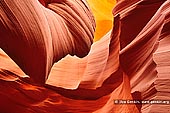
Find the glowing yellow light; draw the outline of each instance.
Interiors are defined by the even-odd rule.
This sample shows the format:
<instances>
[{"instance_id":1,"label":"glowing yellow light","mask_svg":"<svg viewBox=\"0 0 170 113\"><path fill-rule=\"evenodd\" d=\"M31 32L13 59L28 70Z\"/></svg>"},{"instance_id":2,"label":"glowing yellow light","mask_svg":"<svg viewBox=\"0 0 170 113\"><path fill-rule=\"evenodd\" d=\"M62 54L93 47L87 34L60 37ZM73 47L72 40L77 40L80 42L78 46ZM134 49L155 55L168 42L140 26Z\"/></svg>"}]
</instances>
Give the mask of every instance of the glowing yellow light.
<instances>
[{"instance_id":1,"label":"glowing yellow light","mask_svg":"<svg viewBox=\"0 0 170 113\"><path fill-rule=\"evenodd\" d=\"M113 19L112 10L116 3L116 0L87 0L90 6L95 17L96 22L96 26L95 37L94 41L97 41L98 40L108 32L113 26Z\"/></svg>"}]
</instances>

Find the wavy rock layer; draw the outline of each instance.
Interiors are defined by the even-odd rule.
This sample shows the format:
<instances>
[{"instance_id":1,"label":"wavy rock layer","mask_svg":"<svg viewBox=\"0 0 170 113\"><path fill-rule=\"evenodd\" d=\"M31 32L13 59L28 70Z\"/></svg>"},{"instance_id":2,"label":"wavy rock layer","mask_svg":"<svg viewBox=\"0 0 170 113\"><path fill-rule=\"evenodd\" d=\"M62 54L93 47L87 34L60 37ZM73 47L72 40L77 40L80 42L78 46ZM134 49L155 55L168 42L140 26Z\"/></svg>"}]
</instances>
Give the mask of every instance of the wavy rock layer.
<instances>
[{"instance_id":1,"label":"wavy rock layer","mask_svg":"<svg viewBox=\"0 0 170 113\"><path fill-rule=\"evenodd\" d=\"M113 11L114 14L120 14L122 25L121 29L122 33L120 36L121 51L120 54L120 61L124 71L125 71L130 78L131 85L132 91L131 89L132 94L135 99L144 100L169 100L169 92L167 88L169 87L168 83L169 81L168 77L169 73L169 59L168 61L170 47L169 44L169 38L170 30L169 24L170 16L170 2L169 0L139 1L135 0L132 6L132 2L124 1L119 1L118 4ZM144 104L142 105L138 105L141 112L145 113L149 113L151 112L155 113L160 112L160 113L169 112L169 104L164 105L158 104ZM161 64L164 62L168 62L163 65ZM139 20L135 22L134 20Z\"/></svg>"},{"instance_id":2,"label":"wavy rock layer","mask_svg":"<svg viewBox=\"0 0 170 113\"><path fill-rule=\"evenodd\" d=\"M15 0L16 1L6 0L0 1L0 34L2 34L0 38L0 46L7 54L0 50L0 112L7 113L58 113L138 113L163 112L161 113L169 112L169 105L151 104L116 104L114 100L130 100L134 99L143 100L153 100L151 99L165 100L169 100L169 71L170 63L169 59L170 53L169 39L170 33L170 0L118 0L116 6L113 10L114 18L114 27L104 36L98 41L92 44L93 35L95 24L91 13L85 0L74 0L70 1L64 0L40 0L40 2L31 0L27 1ZM38 86L34 84L44 84Z\"/></svg>"},{"instance_id":3,"label":"wavy rock layer","mask_svg":"<svg viewBox=\"0 0 170 113\"><path fill-rule=\"evenodd\" d=\"M29 0L24 1L20 0L1 0L0 3L1 7L0 8L1 15L0 28L0 35L1 33L0 42L0 46L20 67L25 73L31 77L31 81L37 84L43 84L48 77L48 75L54 62L56 62L68 54L75 55L82 57L88 54L91 44L92 44L94 28L95 24L92 16L89 9L84 2L79 0L75 1L53 1L50 3L46 4L47 9L38 2L39 1L33 0Z\"/></svg>"}]
</instances>

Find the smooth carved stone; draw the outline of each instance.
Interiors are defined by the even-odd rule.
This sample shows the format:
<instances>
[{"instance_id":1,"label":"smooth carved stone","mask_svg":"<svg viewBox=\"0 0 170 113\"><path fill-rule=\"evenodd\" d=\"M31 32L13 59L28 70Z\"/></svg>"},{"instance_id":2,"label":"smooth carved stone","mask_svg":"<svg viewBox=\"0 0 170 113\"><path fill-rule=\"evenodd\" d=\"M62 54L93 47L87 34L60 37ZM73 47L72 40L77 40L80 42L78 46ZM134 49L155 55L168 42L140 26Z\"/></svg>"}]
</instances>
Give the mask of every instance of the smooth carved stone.
<instances>
[{"instance_id":1,"label":"smooth carved stone","mask_svg":"<svg viewBox=\"0 0 170 113\"><path fill-rule=\"evenodd\" d=\"M46 2L48 3L46 7L42 5L36 0L1 0L0 3L1 20L0 21L0 46L19 66L31 79L31 81L37 84L44 84L53 65L56 62L68 54L72 55L76 55L79 57L83 57L87 55L90 49L91 45L93 41L93 34L95 26L94 20L92 15L88 7L83 1L79 0L70 1L65 0Z\"/></svg>"},{"instance_id":2,"label":"smooth carved stone","mask_svg":"<svg viewBox=\"0 0 170 113\"><path fill-rule=\"evenodd\" d=\"M93 37L95 26L94 20L88 4L92 5L98 1L88 2L84 0L0 0L0 47L4 50L0 50L0 112L5 113L95 113L148 113L152 112L155 113L160 111L165 113L170 111L168 101L170 98L169 94L170 52L170 0L118 0L112 12L114 16L114 25L112 29L99 40L92 44ZM159 104L151 100L165 100L164 103ZM106 18L98 15L98 19L105 21ZM107 11L100 9L101 13ZM102 26L104 28L108 29L108 26ZM36 85L31 82L33 82L42 85Z\"/></svg>"}]
</instances>

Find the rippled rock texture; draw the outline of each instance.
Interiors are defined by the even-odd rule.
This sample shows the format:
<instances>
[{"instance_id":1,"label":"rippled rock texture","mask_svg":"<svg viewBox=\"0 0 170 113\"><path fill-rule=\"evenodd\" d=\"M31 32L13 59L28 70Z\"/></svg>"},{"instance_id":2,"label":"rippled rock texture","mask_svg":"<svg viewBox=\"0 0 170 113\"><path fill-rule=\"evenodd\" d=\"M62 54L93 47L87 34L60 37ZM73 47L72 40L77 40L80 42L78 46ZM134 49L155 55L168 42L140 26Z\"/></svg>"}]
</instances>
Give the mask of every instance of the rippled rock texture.
<instances>
[{"instance_id":1,"label":"rippled rock texture","mask_svg":"<svg viewBox=\"0 0 170 113\"><path fill-rule=\"evenodd\" d=\"M82 0L0 0L0 94L0 112L3 113L141 113L166 113L170 112L170 104L143 104L139 103L123 104L117 104L115 100L170 100L169 80L170 70L170 0L119 0L115 1L109 0L98 1ZM115 7L112 6L117 2ZM99 40L94 42L92 40Z\"/></svg>"}]
</instances>

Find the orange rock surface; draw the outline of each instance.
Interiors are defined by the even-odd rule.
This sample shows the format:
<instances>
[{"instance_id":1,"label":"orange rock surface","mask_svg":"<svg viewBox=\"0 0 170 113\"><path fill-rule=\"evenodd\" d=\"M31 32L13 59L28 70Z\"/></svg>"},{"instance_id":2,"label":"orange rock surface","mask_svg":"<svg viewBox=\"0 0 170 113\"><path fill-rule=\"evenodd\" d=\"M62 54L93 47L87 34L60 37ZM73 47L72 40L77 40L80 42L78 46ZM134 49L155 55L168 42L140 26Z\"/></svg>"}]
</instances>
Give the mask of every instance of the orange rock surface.
<instances>
[{"instance_id":1,"label":"orange rock surface","mask_svg":"<svg viewBox=\"0 0 170 113\"><path fill-rule=\"evenodd\" d=\"M169 91L170 57L170 0L118 0L114 8L115 1L108 0L100 1L96 0L92 1L88 0L14 0L1 0L0 3L0 87L0 113L141 113L168 113L170 110L170 96ZM166 101L166 103L158 103L154 104L150 103L140 103L145 100L149 101L153 100Z\"/></svg>"}]
</instances>

